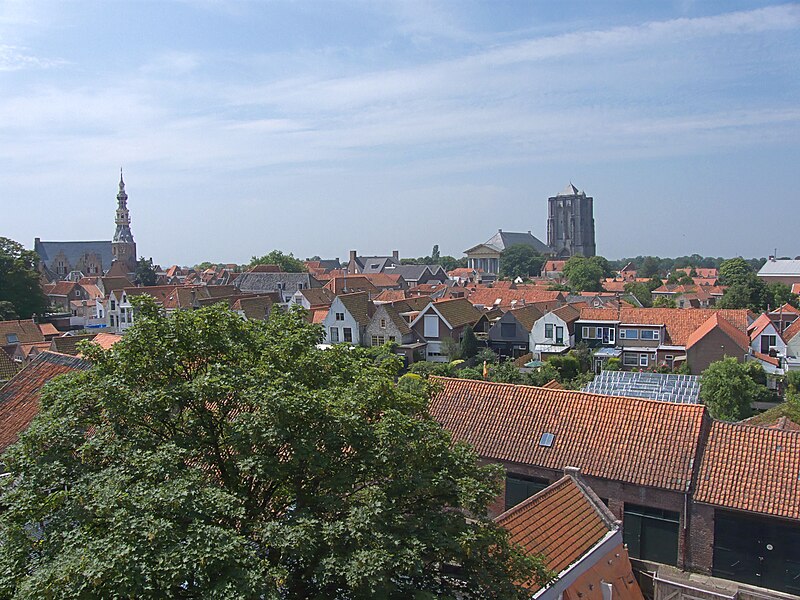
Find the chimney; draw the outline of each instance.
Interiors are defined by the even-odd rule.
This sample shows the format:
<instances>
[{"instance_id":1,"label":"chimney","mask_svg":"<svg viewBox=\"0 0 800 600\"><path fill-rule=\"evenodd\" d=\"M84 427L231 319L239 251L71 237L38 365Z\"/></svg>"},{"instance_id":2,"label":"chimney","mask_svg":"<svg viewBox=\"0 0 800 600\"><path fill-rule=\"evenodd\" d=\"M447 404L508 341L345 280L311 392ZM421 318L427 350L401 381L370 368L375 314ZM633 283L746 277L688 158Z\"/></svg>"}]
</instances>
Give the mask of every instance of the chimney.
<instances>
[{"instance_id":1,"label":"chimney","mask_svg":"<svg viewBox=\"0 0 800 600\"><path fill-rule=\"evenodd\" d=\"M392 253L392 257L394 260L399 262L399 250L393 250Z\"/></svg>"},{"instance_id":2,"label":"chimney","mask_svg":"<svg viewBox=\"0 0 800 600\"><path fill-rule=\"evenodd\" d=\"M353 274L357 272L356 260L357 252L356 250L350 250L349 255L349 261L347 271L348 272Z\"/></svg>"},{"instance_id":3,"label":"chimney","mask_svg":"<svg viewBox=\"0 0 800 600\"><path fill-rule=\"evenodd\" d=\"M502 233L502 229L500 227L498 230L498 233Z\"/></svg>"},{"instance_id":4,"label":"chimney","mask_svg":"<svg viewBox=\"0 0 800 600\"><path fill-rule=\"evenodd\" d=\"M526 232L530 235L532 235L532 234L531 230L529 230Z\"/></svg>"}]
</instances>

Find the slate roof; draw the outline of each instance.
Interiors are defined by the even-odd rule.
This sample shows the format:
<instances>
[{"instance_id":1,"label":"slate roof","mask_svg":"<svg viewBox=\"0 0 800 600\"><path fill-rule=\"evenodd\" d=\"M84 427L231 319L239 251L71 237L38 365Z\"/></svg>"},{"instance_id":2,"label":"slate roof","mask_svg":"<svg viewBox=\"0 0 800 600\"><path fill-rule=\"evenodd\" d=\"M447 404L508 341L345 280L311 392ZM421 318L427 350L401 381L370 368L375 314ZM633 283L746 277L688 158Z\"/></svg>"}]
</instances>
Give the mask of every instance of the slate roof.
<instances>
[{"instance_id":1,"label":"slate roof","mask_svg":"<svg viewBox=\"0 0 800 600\"><path fill-rule=\"evenodd\" d=\"M606 536L615 529L614 517L591 490L571 476L566 476L498 516L494 521L510 533L510 541L521 546L528 555L544 555L548 569L558 574L580 559ZM539 587L533 585L528 588L534 590Z\"/></svg>"},{"instance_id":2,"label":"slate roof","mask_svg":"<svg viewBox=\"0 0 800 600\"><path fill-rule=\"evenodd\" d=\"M558 197L571 196L580 195L581 193L571 182L556 196Z\"/></svg>"},{"instance_id":3,"label":"slate roof","mask_svg":"<svg viewBox=\"0 0 800 600\"><path fill-rule=\"evenodd\" d=\"M685 346L693 332L702 326L708 319L716 314L741 331L746 334L749 322L749 311L742 309L715 310L713 309L623 308L619 311L612 309L583 308L581 312L580 321L611 321L623 324L640 324L665 325L668 340L661 340L679 346Z\"/></svg>"},{"instance_id":4,"label":"slate roof","mask_svg":"<svg viewBox=\"0 0 800 600\"><path fill-rule=\"evenodd\" d=\"M694 500L726 508L800 520L800 431L795 431L715 421L711 427L700 467Z\"/></svg>"},{"instance_id":5,"label":"slate roof","mask_svg":"<svg viewBox=\"0 0 800 600\"><path fill-rule=\"evenodd\" d=\"M515 232L507 232L500 230L483 244L502 252L509 247L513 245L524 245L533 247L538 252L542 254L552 254L552 250L544 243L529 232L525 233Z\"/></svg>"},{"instance_id":6,"label":"slate roof","mask_svg":"<svg viewBox=\"0 0 800 600\"><path fill-rule=\"evenodd\" d=\"M51 270L54 266L53 261L62 251L70 265L73 269L84 255L93 253L98 255L102 262L102 267L105 271L110 268L113 258L111 241L80 241L52 242L36 240L34 244L34 251L38 253L42 262Z\"/></svg>"},{"instance_id":7,"label":"slate roof","mask_svg":"<svg viewBox=\"0 0 800 600\"><path fill-rule=\"evenodd\" d=\"M261 273L247 272L241 274L234 283L239 290L249 292L265 292L278 290L277 284L280 282L285 283L285 291L297 291L297 283L302 283L304 288L321 287L321 283L308 273Z\"/></svg>"},{"instance_id":8,"label":"slate roof","mask_svg":"<svg viewBox=\"0 0 800 600\"><path fill-rule=\"evenodd\" d=\"M446 273L439 265L394 265L386 268L383 272L393 275L399 275L407 282L415 282L424 276L427 270L434 277L438 276L441 281L447 281L448 277Z\"/></svg>"},{"instance_id":9,"label":"slate roof","mask_svg":"<svg viewBox=\"0 0 800 600\"><path fill-rule=\"evenodd\" d=\"M704 406L590 394L582 392L461 379L435 378L442 388L431 401L431 414L455 439L470 442L482 458L562 470L567 466L575 466L588 476L681 492L688 490L704 417ZM554 439L551 448L538 445L543 433L553 433Z\"/></svg>"},{"instance_id":10,"label":"slate roof","mask_svg":"<svg viewBox=\"0 0 800 600\"><path fill-rule=\"evenodd\" d=\"M0 344L15 343L7 340L7 335L16 335L18 343L31 343L44 341L44 336L38 325L32 320L16 320L0 321Z\"/></svg>"},{"instance_id":11,"label":"slate roof","mask_svg":"<svg viewBox=\"0 0 800 600\"><path fill-rule=\"evenodd\" d=\"M356 261L359 271L365 273L382 273L388 266L399 264L392 256L357 256Z\"/></svg>"},{"instance_id":12,"label":"slate roof","mask_svg":"<svg viewBox=\"0 0 800 600\"><path fill-rule=\"evenodd\" d=\"M90 364L78 358L46 351L41 353L28 365L18 373L0 389L0 453L17 440L19 433L26 429L39 411L39 399L44 385L58 375L79 370L90 369Z\"/></svg>"}]
</instances>

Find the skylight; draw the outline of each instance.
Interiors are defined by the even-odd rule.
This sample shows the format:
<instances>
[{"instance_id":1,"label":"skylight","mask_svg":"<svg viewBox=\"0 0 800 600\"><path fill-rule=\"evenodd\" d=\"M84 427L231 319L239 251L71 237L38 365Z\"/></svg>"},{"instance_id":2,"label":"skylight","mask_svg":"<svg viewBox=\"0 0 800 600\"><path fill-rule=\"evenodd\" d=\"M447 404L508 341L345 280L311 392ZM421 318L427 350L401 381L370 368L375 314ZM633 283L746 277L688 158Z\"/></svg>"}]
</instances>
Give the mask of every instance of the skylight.
<instances>
[{"instance_id":1,"label":"skylight","mask_svg":"<svg viewBox=\"0 0 800 600\"><path fill-rule=\"evenodd\" d=\"M539 442L539 446L546 447L551 447L553 444L555 435L552 433L546 432L542 434Z\"/></svg>"}]
</instances>

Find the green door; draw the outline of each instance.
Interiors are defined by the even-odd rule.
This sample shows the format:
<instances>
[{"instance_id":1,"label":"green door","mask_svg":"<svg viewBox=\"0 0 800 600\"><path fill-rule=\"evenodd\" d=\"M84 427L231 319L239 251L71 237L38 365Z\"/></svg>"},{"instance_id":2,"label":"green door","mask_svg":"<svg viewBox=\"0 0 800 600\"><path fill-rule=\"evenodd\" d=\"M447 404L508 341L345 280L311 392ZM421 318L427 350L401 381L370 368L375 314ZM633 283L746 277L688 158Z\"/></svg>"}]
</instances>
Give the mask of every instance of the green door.
<instances>
[{"instance_id":1,"label":"green door","mask_svg":"<svg viewBox=\"0 0 800 600\"><path fill-rule=\"evenodd\" d=\"M624 511L623 534L624 541L628 546L630 556L670 565L677 565L679 532L679 513L660 509L626 503Z\"/></svg>"}]
</instances>

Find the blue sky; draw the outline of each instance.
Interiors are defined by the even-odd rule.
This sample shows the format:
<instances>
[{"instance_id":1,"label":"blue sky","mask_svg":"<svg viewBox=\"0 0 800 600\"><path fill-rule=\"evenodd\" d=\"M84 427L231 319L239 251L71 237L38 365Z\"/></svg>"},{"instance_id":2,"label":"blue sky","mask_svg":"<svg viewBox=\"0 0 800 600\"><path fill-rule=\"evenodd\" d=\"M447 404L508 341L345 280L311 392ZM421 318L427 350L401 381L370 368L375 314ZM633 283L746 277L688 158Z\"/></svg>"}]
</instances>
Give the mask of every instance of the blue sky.
<instances>
[{"instance_id":1,"label":"blue sky","mask_svg":"<svg viewBox=\"0 0 800 600\"><path fill-rule=\"evenodd\" d=\"M33 239L109 239L112 234L118 168L123 165L139 253L166 265L211 260L242 262L276 248L301 256L346 257L349 249L382 255L398 248L403 256L428 255L433 243L452 256L487 239L499 228L545 235L547 199L571 182L594 197L598 253L613 258L643 254L759 255L800 255L800 5L759 2L473 2L469 1L239 2L0 2L0 234L32 246Z\"/></svg>"}]
</instances>

